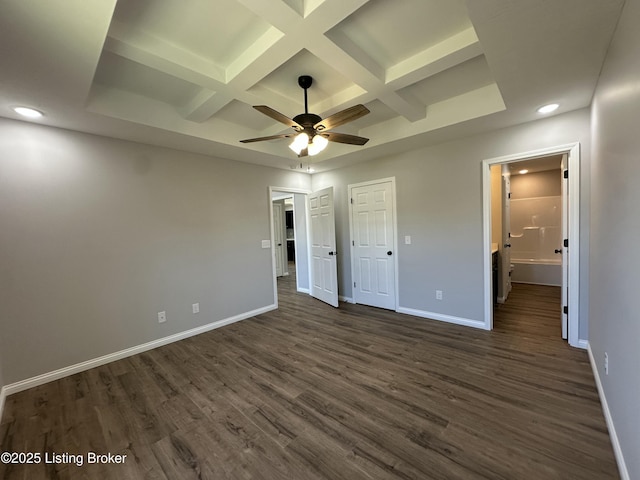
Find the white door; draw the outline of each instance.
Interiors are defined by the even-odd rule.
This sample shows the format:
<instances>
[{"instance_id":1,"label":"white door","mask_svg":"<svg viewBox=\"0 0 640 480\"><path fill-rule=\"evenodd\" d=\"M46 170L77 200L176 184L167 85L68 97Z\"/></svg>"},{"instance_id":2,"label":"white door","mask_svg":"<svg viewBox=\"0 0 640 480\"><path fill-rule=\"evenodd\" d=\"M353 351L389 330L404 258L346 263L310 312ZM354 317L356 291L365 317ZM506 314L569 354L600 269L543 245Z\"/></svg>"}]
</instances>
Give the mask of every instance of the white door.
<instances>
[{"instance_id":1,"label":"white door","mask_svg":"<svg viewBox=\"0 0 640 480\"><path fill-rule=\"evenodd\" d=\"M310 274L312 283L311 288L312 296L335 307L338 307L336 242L335 235L335 220L333 194L333 186L308 195L308 204L311 252Z\"/></svg>"},{"instance_id":2,"label":"white door","mask_svg":"<svg viewBox=\"0 0 640 480\"><path fill-rule=\"evenodd\" d=\"M555 251L562 255L562 280L561 307L562 339L568 339L568 308L568 299L569 283L568 279L569 265L569 259L568 250L564 243L564 239L568 239L568 176L565 178L565 172L568 172L568 158L566 154L562 157L561 165L562 205L562 238L563 244Z\"/></svg>"},{"instance_id":3,"label":"white door","mask_svg":"<svg viewBox=\"0 0 640 480\"><path fill-rule=\"evenodd\" d=\"M501 285L502 289L501 294L501 301L505 303L511 290L511 253L510 210L510 199L511 195L510 186L510 175L508 165L502 165L502 231L501 260Z\"/></svg>"},{"instance_id":4,"label":"white door","mask_svg":"<svg viewBox=\"0 0 640 480\"><path fill-rule=\"evenodd\" d=\"M387 309L396 310L395 273L395 231L393 213L393 192L392 181L382 183L350 187L352 234L353 290L354 302Z\"/></svg>"},{"instance_id":5,"label":"white door","mask_svg":"<svg viewBox=\"0 0 640 480\"><path fill-rule=\"evenodd\" d=\"M288 273L285 262L284 229L284 210L282 202L273 202L273 214L274 236L274 248L275 258L276 276L279 277Z\"/></svg>"}]
</instances>

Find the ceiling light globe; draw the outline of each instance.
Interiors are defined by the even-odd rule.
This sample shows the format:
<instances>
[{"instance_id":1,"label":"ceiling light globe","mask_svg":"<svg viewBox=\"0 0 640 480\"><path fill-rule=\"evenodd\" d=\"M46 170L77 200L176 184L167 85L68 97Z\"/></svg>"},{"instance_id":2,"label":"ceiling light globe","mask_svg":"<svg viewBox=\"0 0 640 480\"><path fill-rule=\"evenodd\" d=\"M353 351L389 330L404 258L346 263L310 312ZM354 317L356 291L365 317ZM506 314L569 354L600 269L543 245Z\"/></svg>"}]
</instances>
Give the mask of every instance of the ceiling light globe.
<instances>
[{"instance_id":1,"label":"ceiling light globe","mask_svg":"<svg viewBox=\"0 0 640 480\"><path fill-rule=\"evenodd\" d=\"M308 146L308 152L311 156L315 155L319 153L327 147L328 141L326 137L319 135L315 135L312 140L312 142Z\"/></svg>"},{"instance_id":2,"label":"ceiling light globe","mask_svg":"<svg viewBox=\"0 0 640 480\"><path fill-rule=\"evenodd\" d=\"M298 156L302 151L304 149L308 147L309 141L309 137L304 131L296 136L294 140L290 145L290 149L294 151Z\"/></svg>"}]
</instances>

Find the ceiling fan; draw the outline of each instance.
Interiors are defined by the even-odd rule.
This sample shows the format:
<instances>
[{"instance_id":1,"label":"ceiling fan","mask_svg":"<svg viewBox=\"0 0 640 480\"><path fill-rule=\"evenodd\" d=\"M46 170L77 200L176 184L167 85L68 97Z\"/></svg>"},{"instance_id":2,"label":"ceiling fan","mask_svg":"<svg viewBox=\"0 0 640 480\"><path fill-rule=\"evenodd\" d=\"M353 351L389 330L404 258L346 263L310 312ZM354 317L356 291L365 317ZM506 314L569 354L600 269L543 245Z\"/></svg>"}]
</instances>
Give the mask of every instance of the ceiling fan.
<instances>
[{"instance_id":1,"label":"ceiling fan","mask_svg":"<svg viewBox=\"0 0 640 480\"><path fill-rule=\"evenodd\" d=\"M313 156L323 150L329 141L333 142L356 145L363 145L368 142L368 138L330 131L337 127L355 120L371 112L364 105L359 104L343 110L323 119L318 115L308 112L307 90L312 84L313 80L311 76L306 75L298 77L298 84L304 91L305 112L296 116L292 119L265 105L253 106L256 110L294 129L294 133L284 134L241 140L240 143L249 143L284 138L296 137L290 147L300 158L309 155Z\"/></svg>"}]
</instances>

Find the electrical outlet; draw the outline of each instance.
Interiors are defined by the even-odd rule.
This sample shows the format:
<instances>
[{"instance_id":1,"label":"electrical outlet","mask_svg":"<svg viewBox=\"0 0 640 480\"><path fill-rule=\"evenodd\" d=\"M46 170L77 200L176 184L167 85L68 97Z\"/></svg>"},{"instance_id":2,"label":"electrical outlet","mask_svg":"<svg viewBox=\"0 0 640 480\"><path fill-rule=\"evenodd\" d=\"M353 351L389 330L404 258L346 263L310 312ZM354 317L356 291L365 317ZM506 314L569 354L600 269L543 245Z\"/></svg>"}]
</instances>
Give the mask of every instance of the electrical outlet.
<instances>
[{"instance_id":1,"label":"electrical outlet","mask_svg":"<svg viewBox=\"0 0 640 480\"><path fill-rule=\"evenodd\" d=\"M192 304L192 310L193 314L196 314L200 312L200 310L199 303L196 303Z\"/></svg>"},{"instance_id":2,"label":"electrical outlet","mask_svg":"<svg viewBox=\"0 0 640 480\"><path fill-rule=\"evenodd\" d=\"M166 312L164 311L160 311L162 312L158 312L158 323L162 323L166 322L167 318L166 317Z\"/></svg>"},{"instance_id":3,"label":"electrical outlet","mask_svg":"<svg viewBox=\"0 0 640 480\"><path fill-rule=\"evenodd\" d=\"M443 294L442 290L436 290L436 299L438 300L442 300L443 298Z\"/></svg>"},{"instance_id":4,"label":"electrical outlet","mask_svg":"<svg viewBox=\"0 0 640 480\"><path fill-rule=\"evenodd\" d=\"M608 375L609 371L609 361L608 354L606 351L604 354L604 369L605 375Z\"/></svg>"}]
</instances>

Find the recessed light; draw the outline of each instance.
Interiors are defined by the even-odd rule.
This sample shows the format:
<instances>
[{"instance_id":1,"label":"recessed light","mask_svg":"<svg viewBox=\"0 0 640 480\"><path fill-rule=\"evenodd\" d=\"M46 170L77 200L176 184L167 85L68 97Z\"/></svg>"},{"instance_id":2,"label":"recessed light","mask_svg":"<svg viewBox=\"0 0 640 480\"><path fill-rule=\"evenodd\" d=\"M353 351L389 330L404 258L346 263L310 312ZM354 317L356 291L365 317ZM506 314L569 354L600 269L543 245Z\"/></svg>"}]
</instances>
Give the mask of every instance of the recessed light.
<instances>
[{"instance_id":1,"label":"recessed light","mask_svg":"<svg viewBox=\"0 0 640 480\"><path fill-rule=\"evenodd\" d=\"M12 109L17 113L28 118L39 118L43 116L43 113L37 110L27 107L16 107Z\"/></svg>"},{"instance_id":2,"label":"recessed light","mask_svg":"<svg viewBox=\"0 0 640 480\"><path fill-rule=\"evenodd\" d=\"M523 169L519 171L519 174L524 174L528 173L528 170L527 169Z\"/></svg>"},{"instance_id":3,"label":"recessed light","mask_svg":"<svg viewBox=\"0 0 640 480\"><path fill-rule=\"evenodd\" d=\"M542 114L547 114L552 112L559 108L559 104L550 104L540 107L537 111Z\"/></svg>"}]
</instances>

